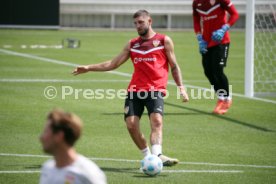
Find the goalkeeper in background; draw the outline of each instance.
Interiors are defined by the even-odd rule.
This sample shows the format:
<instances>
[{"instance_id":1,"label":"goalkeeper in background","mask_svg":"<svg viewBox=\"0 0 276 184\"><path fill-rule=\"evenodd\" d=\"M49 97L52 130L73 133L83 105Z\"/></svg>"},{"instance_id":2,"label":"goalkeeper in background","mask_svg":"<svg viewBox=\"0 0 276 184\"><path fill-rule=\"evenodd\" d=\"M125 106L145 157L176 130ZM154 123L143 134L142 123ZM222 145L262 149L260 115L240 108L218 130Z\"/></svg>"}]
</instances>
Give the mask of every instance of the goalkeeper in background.
<instances>
[{"instance_id":1,"label":"goalkeeper in background","mask_svg":"<svg viewBox=\"0 0 276 184\"><path fill-rule=\"evenodd\" d=\"M193 10L194 30L196 34L199 45L199 51L202 56L202 63L204 70L204 72L209 81L214 87L216 93L218 97L218 101L213 113L218 114L223 114L227 112L233 102L229 93L229 86L228 79L223 70L226 65L229 50L230 42L230 37L228 31L233 24L237 21L239 16L237 11L235 7L230 0L193 0ZM231 16L227 17L227 13ZM203 25L203 28L200 26Z\"/></svg>"}]
</instances>

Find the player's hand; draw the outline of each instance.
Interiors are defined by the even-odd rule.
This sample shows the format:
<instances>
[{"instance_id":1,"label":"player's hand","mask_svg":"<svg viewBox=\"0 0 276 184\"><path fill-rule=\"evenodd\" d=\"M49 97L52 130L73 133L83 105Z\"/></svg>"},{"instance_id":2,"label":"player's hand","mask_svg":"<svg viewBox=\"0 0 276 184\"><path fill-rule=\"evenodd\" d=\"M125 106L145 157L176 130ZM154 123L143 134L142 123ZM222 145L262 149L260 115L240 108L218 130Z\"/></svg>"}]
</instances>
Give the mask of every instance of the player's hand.
<instances>
[{"instance_id":1,"label":"player's hand","mask_svg":"<svg viewBox=\"0 0 276 184\"><path fill-rule=\"evenodd\" d=\"M78 66L77 69L76 67L72 73L73 75L77 75L88 72L89 70L88 66L86 65L82 66Z\"/></svg>"},{"instance_id":2,"label":"player's hand","mask_svg":"<svg viewBox=\"0 0 276 184\"><path fill-rule=\"evenodd\" d=\"M221 42L226 32L229 30L230 26L227 24L226 24L222 26L222 28L217 30L212 33L212 40L217 42Z\"/></svg>"},{"instance_id":3,"label":"player's hand","mask_svg":"<svg viewBox=\"0 0 276 184\"><path fill-rule=\"evenodd\" d=\"M185 89L184 86L180 86L179 88L180 92L181 97L182 95L183 100L181 101L185 102L188 102L189 101L189 97L188 94Z\"/></svg>"},{"instance_id":4,"label":"player's hand","mask_svg":"<svg viewBox=\"0 0 276 184\"><path fill-rule=\"evenodd\" d=\"M206 41L203 39L202 34L198 34L197 37L197 39L199 43L199 51L201 54L205 54L208 50L207 49L207 45L208 45Z\"/></svg>"}]
</instances>

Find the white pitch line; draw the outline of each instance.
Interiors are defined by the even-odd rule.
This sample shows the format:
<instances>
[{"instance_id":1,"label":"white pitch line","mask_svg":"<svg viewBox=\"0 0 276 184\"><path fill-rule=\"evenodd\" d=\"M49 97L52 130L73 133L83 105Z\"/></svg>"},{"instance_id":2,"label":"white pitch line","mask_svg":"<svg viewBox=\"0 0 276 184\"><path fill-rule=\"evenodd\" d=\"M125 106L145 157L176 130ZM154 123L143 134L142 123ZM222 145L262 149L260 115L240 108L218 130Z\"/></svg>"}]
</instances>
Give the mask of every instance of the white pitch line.
<instances>
[{"instance_id":1,"label":"white pitch line","mask_svg":"<svg viewBox=\"0 0 276 184\"><path fill-rule=\"evenodd\" d=\"M276 104L276 101L275 100L271 100L255 97L248 97L244 95L237 93L232 93L232 96L235 96L248 99L253 100L265 102L270 103ZM210 89L198 86L196 86L187 84L184 86L188 88L199 89L208 91L212 91ZM168 81L168 84L173 85L175 85L174 82Z\"/></svg>"},{"instance_id":2,"label":"white pitch line","mask_svg":"<svg viewBox=\"0 0 276 184\"><path fill-rule=\"evenodd\" d=\"M131 80L117 80L113 79L109 80L92 80L94 79L86 80L73 80L55 79L0 79L0 82L17 83L50 83L48 82L55 83L63 82L74 83L81 83L85 82L90 83L90 82L97 83L113 83L118 82L116 83L123 82L128 82Z\"/></svg>"},{"instance_id":3,"label":"white pitch line","mask_svg":"<svg viewBox=\"0 0 276 184\"><path fill-rule=\"evenodd\" d=\"M276 169L276 166L262 165L256 165L238 164L228 164L218 163L200 162L181 162L178 164L187 165L205 165L212 166L231 167L239 167L258 168L263 168L272 169ZM43 155L25 154L20 154L4 153L0 153L0 156L17 157L24 157L43 158L51 158L51 156ZM113 158L100 158L90 157L89 159L96 161L105 161L124 162L140 162L140 160L136 160Z\"/></svg>"},{"instance_id":4,"label":"white pitch line","mask_svg":"<svg viewBox=\"0 0 276 184\"><path fill-rule=\"evenodd\" d=\"M96 82L94 83L101 82L130 82L130 80L125 80L107 79L99 79L101 80L95 79L80 80L60 79L26 79L6 78L2 78L4 79L0 79L0 82L13 82L18 83L22 82L22 83L26 82L27 83L32 83L32 82L36 83L42 82L40 83L47 82L54 82L52 83L59 82L92 82ZM183 80L184 83L191 82L206 82L206 80ZM233 81L239 83L244 82L242 81ZM174 81L170 81L168 82L172 82Z\"/></svg>"},{"instance_id":5,"label":"white pitch line","mask_svg":"<svg viewBox=\"0 0 276 184\"><path fill-rule=\"evenodd\" d=\"M0 52L12 55L38 60L50 63L58 64L67 66L71 66L75 67L80 65L73 63L52 59L47 58L33 55L29 54L21 53L8 50L4 49L0 49ZM265 99L261 98L251 97L245 97L247 96L240 94L234 93L231 95L236 96L243 98L265 102L270 103L276 104L276 101L272 100ZM118 75L127 77L131 77L132 75L128 73L121 72L115 71L108 71L108 73L110 73ZM204 88L199 86L187 85L185 86L188 87L198 89L210 90L211 89ZM175 85L174 83L170 82L167 83L170 85Z\"/></svg>"},{"instance_id":6,"label":"white pitch line","mask_svg":"<svg viewBox=\"0 0 276 184\"><path fill-rule=\"evenodd\" d=\"M22 53L11 51L4 49L0 49L1 52L11 55L13 55L27 58L34 59L46 62L51 63L62 65L71 66L75 67L79 65L76 64L63 61L61 61L53 59L46 58L42 57L29 54Z\"/></svg>"},{"instance_id":7,"label":"white pitch line","mask_svg":"<svg viewBox=\"0 0 276 184\"><path fill-rule=\"evenodd\" d=\"M263 168L272 169L276 169L276 166L262 165L255 165L237 164L228 164L218 163L200 162L179 162L179 164L184 165L205 165L212 166L229 167L241 167L258 168ZM92 157L88 159L90 159L96 161L96 160L101 161L106 161L123 162L140 162L140 160L134 160L122 159L104 158L94 158ZM1 153L0 155L1 157Z\"/></svg>"},{"instance_id":8,"label":"white pitch line","mask_svg":"<svg viewBox=\"0 0 276 184\"><path fill-rule=\"evenodd\" d=\"M239 170L162 170L162 173L242 173L245 171Z\"/></svg>"},{"instance_id":9,"label":"white pitch line","mask_svg":"<svg viewBox=\"0 0 276 184\"><path fill-rule=\"evenodd\" d=\"M243 167L258 168L263 168L276 169L276 166L262 165L252 165L248 164L250 165L244 164L225 164L217 163L201 162L180 162L180 164L193 165L204 165L213 166L232 167Z\"/></svg>"},{"instance_id":10,"label":"white pitch line","mask_svg":"<svg viewBox=\"0 0 276 184\"><path fill-rule=\"evenodd\" d=\"M17 157L30 157L45 158L51 158L51 156L44 155L40 155L28 154L16 154L4 153L0 153L0 156Z\"/></svg>"},{"instance_id":11,"label":"white pitch line","mask_svg":"<svg viewBox=\"0 0 276 184\"><path fill-rule=\"evenodd\" d=\"M89 159L96 161L106 161L121 162L126 162L137 163L141 161L139 160L133 160L123 159L109 158L100 158L90 157Z\"/></svg>"},{"instance_id":12,"label":"white pitch line","mask_svg":"<svg viewBox=\"0 0 276 184\"><path fill-rule=\"evenodd\" d=\"M242 173L245 171L239 170L162 170L162 173ZM39 173L42 171L38 170L24 170L22 171L0 171L0 174L28 174ZM137 171L139 172L138 168Z\"/></svg>"},{"instance_id":13,"label":"white pitch line","mask_svg":"<svg viewBox=\"0 0 276 184\"><path fill-rule=\"evenodd\" d=\"M22 174L20 173L27 174L39 173L42 171L33 170L35 171L28 170L24 170L26 171L0 171L0 174Z\"/></svg>"},{"instance_id":14,"label":"white pitch line","mask_svg":"<svg viewBox=\"0 0 276 184\"><path fill-rule=\"evenodd\" d=\"M18 56L32 59L39 60L45 62L57 64L62 65L76 67L80 65L78 64L71 63L69 62L63 61L52 59L47 58L33 55L29 54L22 53L11 51L4 49L0 49L0 52L2 52L6 54ZM131 74L115 71L108 71L108 73L116 74L118 75L130 77L132 76Z\"/></svg>"}]
</instances>

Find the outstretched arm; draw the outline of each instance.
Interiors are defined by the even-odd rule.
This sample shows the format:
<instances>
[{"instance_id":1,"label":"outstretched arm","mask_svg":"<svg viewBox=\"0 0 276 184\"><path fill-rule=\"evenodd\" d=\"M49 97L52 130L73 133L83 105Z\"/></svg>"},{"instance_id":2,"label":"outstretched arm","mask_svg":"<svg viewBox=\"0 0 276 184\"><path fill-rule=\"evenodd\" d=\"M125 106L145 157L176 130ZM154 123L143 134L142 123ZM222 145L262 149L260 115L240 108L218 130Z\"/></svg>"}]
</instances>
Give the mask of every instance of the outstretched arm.
<instances>
[{"instance_id":1,"label":"outstretched arm","mask_svg":"<svg viewBox=\"0 0 276 184\"><path fill-rule=\"evenodd\" d=\"M79 66L73 70L72 74L76 75L88 72L89 71L108 71L113 70L117 68L129 59L129 57L130 43L128 43L121 52L120 54L111 60L97 64L95 64Z\"/></svg>"},{"instance_id":2,"label":"outstretched arm","mask_svg":"<svg viewBox=\"0 0 276 184\"><path fill-rule=\"evenodd\" d=\"M187 92L185 90L184 85L183 87L182 76L181 71L177 63L174 51L174 46L172 41L167 35L165 38L165 45L166 55L168 59L170 67L171 67L171 72L174 80L177 86L179 87L180 91L181 94L183 98L183 102L187 102L189 99Z\"/></svg>"}]
</instances>

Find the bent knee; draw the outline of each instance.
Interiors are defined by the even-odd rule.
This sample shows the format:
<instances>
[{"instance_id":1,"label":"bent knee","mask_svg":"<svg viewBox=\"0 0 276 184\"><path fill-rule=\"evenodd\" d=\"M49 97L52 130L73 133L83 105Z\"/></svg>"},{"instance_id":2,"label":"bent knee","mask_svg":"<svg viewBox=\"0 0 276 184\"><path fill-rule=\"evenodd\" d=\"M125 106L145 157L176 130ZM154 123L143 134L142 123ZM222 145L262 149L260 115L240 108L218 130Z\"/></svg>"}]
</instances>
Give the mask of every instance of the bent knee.
<instances>
[{"instance_id":1,"label":"bent knee","mask_svg":"<svg viewBox=\"0 0 276 184\"><path fill-rule=\"evenodd\" d=\"M151 123L153 128L162 128L163 123L162 118L163 117L155 116L153 117L151 117Z\"/></svg>"},{"instance_id":2,"label":"bent knee","mask_svg":"<svg viewBox=\"0 0 276 184\"><path fill-rule=\"evenodd\" d=\"M138 123L134 118L128 118L125 120L127 128L129 131L135 131L139 129L138 125L139 121Z\"/></svg>"}]
</instances>

